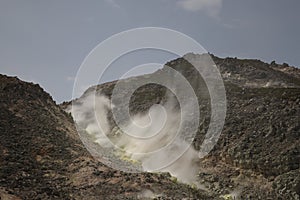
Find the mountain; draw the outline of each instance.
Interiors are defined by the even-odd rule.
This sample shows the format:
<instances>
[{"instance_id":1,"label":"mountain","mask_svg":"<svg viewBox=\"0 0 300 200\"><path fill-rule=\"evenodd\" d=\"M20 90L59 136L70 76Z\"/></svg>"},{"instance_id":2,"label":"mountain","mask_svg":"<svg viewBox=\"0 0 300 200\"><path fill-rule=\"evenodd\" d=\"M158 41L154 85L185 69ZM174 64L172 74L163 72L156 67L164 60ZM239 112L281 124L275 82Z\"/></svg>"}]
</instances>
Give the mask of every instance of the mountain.
<instances>
[{"instance_id":1,"label":"mountain","mask_svg":"<svg viewBox=\"0 0 300 200\"><path fill-rule=\"evenodd\" d=\"M127 173L108 167L90 155L80 139L75 124L71 115L64 111L69 109L70 105L83 105L86 97L93 92L110 99L117 80L91 87L78 99L58 105L52 99L41 87L35 84L24 82L15 77L0 75L0 137L0 199L150 199L231 199L235 197L241 199L300 199L300 151L299 142L300 124L299 120L300 112L300 70L285 64L267 63L257 60L230 58L220 58L210 55L220 71L223 78L226 91L227 109L225 124L219 139L209 155L196 162L197 167L196 178L201 187L181 183L167 173ZM209 92L204 80L197 76L195 69L187 60L199 60L204 56L190 53L181 58L168 62L164 68L152 74L125 79L129 87L132 82L150 79L168 70L167 66L179 72L188 80L195 91L200 105L200 125L192 144L195 150L199 151L209 126L211 113ZM137 89L131 98L129 104L130 113L137 116L145 114L155 104L165 104L169 98L175 96L165 88L156 84L147 84ZM110 126L114 127L115 123L109 111L107 117ZM175 109L180 108L179 102L174 100Z\"/></svg>"},{"instance_id":2,"label":"mountain","mask_svg":"<svg viewBox=\"0 0 300 200\"><path fill-rule=\"evenodd\" d=\"M180 199L184 198L205 199L214 199L204 192L194 189L190 186L178 183L166 173L154 174L146 173L134 174L118 171L110 168L97 161L91 156L83 145L76 131L74 123L71 116L54 103L50 95L45 92L39 85L31 83L24 82L15 77L9 77L4 75L0 75L0 108L1 112L0 119L0 195L1 199L133 199L151 197L160 197L166 199Z\"/></svg>"},{"instance_id":3,"label":"mountain","mask_svg":"<svg viewBox=\"0 0 300 200\"><path fill-rule=\"evenodd\" d=\"M300 152L299 142L300 124L299 120L300 112L300 70L285 63L281 65L274 62L270 64L258 60L229 58L222 59L210 54L221 73L225 86L227 102L227 111L225 123L223 130L217 143L208 156L201 160L197 177L203 188L211 192L216 196L227 194L242 199L299 199L300 193ZM166 63L165 67L150 75L129 78L121 82L128 88L136 82L141 82L158 76L170 67L181 73L189 81L197 95L199 101L201 117L200 126L193 142L194 149L199 150L209 125L211 112L209 94L207 87L203 79L196 76L197 72L190 62L201 60L208 55L200 55L189 53L183 57ZM155 104L164 104L170 94L167 89L159 85L150 83L138 88L130 99L129 108L131 114L146 113ZM118 82L114 81L89 88L78 100L73 101L73 105L78 104L94 91L97 95L101 95L111 98L115 86ZM108 117L113 128L115 123L109 112ZM124 99L117 99L121 106Z\"/></svg>"}]
</instances>

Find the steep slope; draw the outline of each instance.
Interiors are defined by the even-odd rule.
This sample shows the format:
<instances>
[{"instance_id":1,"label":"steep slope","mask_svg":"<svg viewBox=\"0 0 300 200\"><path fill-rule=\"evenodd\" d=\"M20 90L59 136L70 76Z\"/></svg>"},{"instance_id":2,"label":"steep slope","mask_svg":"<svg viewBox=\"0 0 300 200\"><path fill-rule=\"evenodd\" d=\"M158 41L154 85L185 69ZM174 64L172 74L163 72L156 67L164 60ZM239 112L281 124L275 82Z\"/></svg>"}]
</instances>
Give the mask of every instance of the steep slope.
<instances>
[{"instance_id":1,"label":"steep slope","mask_svg":"<svg viewBox=\"0 0 300 200\"><path fill-rule=\"evenodd\" d=\"M242 199L300 199L300 153L299 140L300 126L299 122L300 110L300 70L287 65L269 64L256 60L242 60L234 58L221 59L211 55L223 77L227 95L227 114L224 128L217 144L209 156L205 157L201 162L198 181L211 191L219 195L227 193ZM188 79L198 96L202 115L200 120L201 124L193 144L196 149L200 148L210 120L210 101L206 86L201 77L197 77L197 73L186 59L191 60L201 59L201 55L188 54L183 58L179 58L165 64L178 71ZM131 98L130 107L131 113L146 112L154 104L166 102L166 91L164 87L154 84L148 84L138 89ZM84 94L82 98L93 91L110 97L116 81L92 87ZM151 75L130 78L125 81L129 86L131 82L155 76L160 70Z\"/></svg>"},{"instance_id":2,"label":"steep slope","mask_svg":"<svg viewBox=\"0 0 300 200\"><path fill-rule=\"evenodd\" d=\"M141 199L153 197L157 197L165 199L180 199L184 198L201 199L213 199L204 192L193 189L186 185L177 183L167 174L152 174L148 173L136 174L131 174L118 171L107 167L92 158L82 144L78 136L71 116L65 112L52 100L51 96L36 84L24 82L14 77L9 77L4 75L0 75L0 156L0 199L115 199Z\"/></svg>"}]
</instances>

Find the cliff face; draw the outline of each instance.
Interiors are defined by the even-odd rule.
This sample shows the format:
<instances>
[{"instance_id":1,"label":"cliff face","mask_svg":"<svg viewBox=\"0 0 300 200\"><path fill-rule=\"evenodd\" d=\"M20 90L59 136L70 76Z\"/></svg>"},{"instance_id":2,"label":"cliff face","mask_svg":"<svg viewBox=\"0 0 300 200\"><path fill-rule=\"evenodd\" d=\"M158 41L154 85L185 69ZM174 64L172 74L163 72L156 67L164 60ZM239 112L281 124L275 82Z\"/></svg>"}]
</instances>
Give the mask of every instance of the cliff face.
<instances>
[{"instance_id":1,"label":"cliff face","mask_svg":"<svg viewBox=\"0 0 300 200\"><path fill-rule=\"evenodd\" d=\"M0 75L0 138L0 195L1 199L110 199L124 199L129 198L133 199L147 197L162 196L166 198L175 198L179 199L187 197L192 197L198 199L210 199L209 196L188 186L174 182L168 174L151 174L147 173L139 174L131 174L118 171L107 167L93 159L82 144L77 133L71 116L62 110L52 99L50 95L45 92L38 85L24 82L16 78Z\"/></svg>"}]
</instances>

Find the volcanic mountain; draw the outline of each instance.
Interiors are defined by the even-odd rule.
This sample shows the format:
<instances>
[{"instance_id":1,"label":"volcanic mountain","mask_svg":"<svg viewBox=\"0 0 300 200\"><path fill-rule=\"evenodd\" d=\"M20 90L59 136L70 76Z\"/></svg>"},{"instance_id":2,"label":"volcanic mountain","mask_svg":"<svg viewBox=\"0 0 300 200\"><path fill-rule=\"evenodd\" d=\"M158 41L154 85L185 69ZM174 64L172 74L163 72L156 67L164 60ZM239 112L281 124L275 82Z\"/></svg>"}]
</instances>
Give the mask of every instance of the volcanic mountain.
<instances>
[{"instance_id":1,"label":"volcanic mountain","mask_svg":"<svg viewBox=\"0 0 300 200\"><path fill-rule=\"evenodd\" d=\"M75 123L71 115L65 111L72 105L82 104L82 100L92 92L106 97L111 98L116 81L90 87L79 99L57 105L49 94L44 91L39 85L22 81L15 77L0 75L0 137L0 199L188 199L296 199L300 199L300 151L299 142L300 124L299 120L300 112L300 70L286 64L266 63L258 60L229 58L220 58L210 55L220 72L224 81L227 101L227 112L224 127L217 143L209 154L197 162L197 182L201 187L181 183L168 173L129 173L116 170L106 166L92 156L84 146L77 132ZM204 56L191 53L165 64L179 72L190 82L198 97L201 115L199 128L192 144L194 150L199 150L209 126L211 113L209 92L204 80L200 78L195 85L195 69L187 60L197 60ZM147 113L152 105L166 102L170 92L165 88L156 84L148 84L137 89L130 100L130 112L134 114ZM125 79L127 83L141 79L150 78L167 69L164 68L152 74ZM114 122L110 113L106 115L113 127Z\"/></svg>"},{"instance_id":2,"label":"volcanic mountain","mask_svg":"<svg viewBox=\"0 0 300 200\"><path fill-rule=\"evenodd\" d=\"M141 199L151 197L161 197L167 199L180 199L184 198L205 199L214 199L205 192L197 190L185 184L178 183L166 173L155 174L145 173L136 174L127 173L111 169L93 158L84 147L76 131L74 123L71 116L59 107L45 91L36 84L24 82L15 77L9 77L1 74L0 79L0 108L1 112L0 123L0 131L1 135L0 148L0 195L1 199L137 199Z\"/></svg>"}]
</instances>

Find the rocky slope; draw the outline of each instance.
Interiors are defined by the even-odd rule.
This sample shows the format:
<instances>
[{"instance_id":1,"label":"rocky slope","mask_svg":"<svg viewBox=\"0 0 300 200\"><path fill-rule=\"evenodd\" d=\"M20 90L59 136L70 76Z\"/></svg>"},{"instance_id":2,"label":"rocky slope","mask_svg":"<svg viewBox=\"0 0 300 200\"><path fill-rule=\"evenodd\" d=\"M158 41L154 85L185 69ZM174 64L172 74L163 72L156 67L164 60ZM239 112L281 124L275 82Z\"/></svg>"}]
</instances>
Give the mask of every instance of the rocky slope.
<instances>
[{"instance_id":1,"label":"rocky slope","mask_svg":"<svg viewBox=\"0 0 300 200\"><path fill-rule=\"evenodd\" d=\"M219 68L223 76L223 79L239 86L239 87L258 88L263 87L268 88L287 88L294 87L299 88L300 86L299 77L300 79L300 71L298 68L292 67L285 63L283 64L278 64L273 61L272 60L271 64L265 63L259 60L249 59L245 59L229 58L221 59L212 55L213 60ZM192 57L194 55L189 55Z\"/></svg>"},{"instance_id":2,"label":"rocky slope","mask_svg":"<svg viewBox=\"0 0 300 200\"><path fill-rule=\"evenodd\" d=\"M167 174L152 174L148 173L132 174L121 172L107 167L92 158L82 144L77 133L71 116L62 110L42 88L35 84L24 82L14 77L8 77L4 75L0 75L0 152L0 199L143 199L153 197L164 199L181 199L185 198L198 199L214 199L205 192L191 188L190 186L178 183Z\"/></svg>"},{"instance_id":3,"label":"rocky slope","mask_svg":"<svg viewBox=\"0 0 300 200\"><path fill-rule=\"evenodd\" d=\"M201 163L201 169L198 174L200 183L217 196L226 194L243 199L300 199L300 149L299 145L300 124L299 120L300 112L300 70L285 64L280 65L273 62L269 64L256 60L229 58L222 59L211 55L221 73L224 80L227 96L227 114L224 128L217 144L209 156L205 157ZM199 149L210 120L210 104L208 92L203 79L199 78L196 85L194 84L196 71L187 60L198 60L202 55L188 54L183 58L179 58L165 64L182 73L191 84L198 95L202 116L200 120L201 125L194 141L195 148ZM138 89L131 98L130 109L132 113L146 112L153 104L165 102L166 98L166 88L153 84L148 84ZM89 88L83 97L93 90L110 97L116 82L111 82ZM157 75L161 70L153 74L145 76L130 78L126 80L128 86L133 81L150 78Z\"/></svg>"},{"instance_id":4,"label":"rocky slope","mask_svg":"<svg viewBox=\"0 0 300 200\"><path fill-rule=\"evenodd\" d=\"M299 142L300 124L299 120L300 112L300 70L284 64L280 65L275 63L269 64L256 60L242 60L234 58L221 59L211 55L223 75L227 96L227 114L224 128L217 144L210 155L201 160L198 176L198 182L206 188L206 192L178 183L166 173L158 174L145 173L137 174L130 174L111 169L92 158L82 144L78 136L71 116L63 111L70 103L65 103L57 107L49 94L45 93L38 85L23 82L16 78L0 75L0 178L0 198L5 199L144 199L148 198L167 199L218 199L220 195L229 194L225 198L229 199L235 197L242 199L299 199L300 193L300 155ZM179 58L166 64L180 72L189 80L197 93L201 111L201 125L193 143L195 148L199 149L210 121L210 101L206 85L202 79L195 77L195 70L185 59ZM130 100L130 112L135 113L145 112L154 104L166 101L166 88L153 84L148 84L138 89ZM110 97L116 81L92 87L81 98L93 90ZM150 75L127 79L128 84L137 79L150 78L160 71ZM198 59L200 55L188 54L189 59Z\"/></svg>"}]
</instances>

